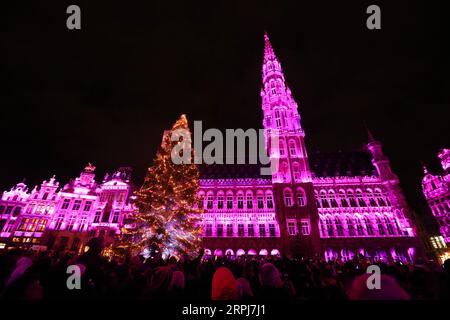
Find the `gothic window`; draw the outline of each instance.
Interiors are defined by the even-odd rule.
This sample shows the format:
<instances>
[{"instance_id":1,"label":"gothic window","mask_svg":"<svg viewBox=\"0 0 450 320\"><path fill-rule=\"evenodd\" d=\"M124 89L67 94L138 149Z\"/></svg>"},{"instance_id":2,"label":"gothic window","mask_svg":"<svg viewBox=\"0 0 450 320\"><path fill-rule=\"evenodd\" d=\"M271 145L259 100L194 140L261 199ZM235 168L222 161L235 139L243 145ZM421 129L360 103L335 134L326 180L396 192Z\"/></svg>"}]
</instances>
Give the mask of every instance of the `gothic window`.
<instances>
[{"instance_id":1,"label":"gothic window","mask_svg":"<svg viewBox=\"0 0 450 320\"><path fill-rule=\"evenodd\" d=\"M292 205L292 193L290 189L285 189L284 192L284 202L287 207L291 207Z\"/></svg>"},{"instance_id":2,"label":"gothic window","mask_svg":"<svg viewBox=\"0 0 450 320\"><path fill-rule=\"evenodd\" d=\"M13 210L13 206L7 206L5 213L6 214L11 214L12 210Z\"/></svg>"},{"instance_id":3,"label":"gothic window","mask_svg":"<svg viewBox=\"0 0 450 320\"><path fill-rule=\"evenodd\" d=\"M392 223L391 219L389 217L385 217L384 219L385 221L387 231L389 235L395 235L395 233Z\"/></svg>"},{"instance_id":4,"label":"gothic window","mask_svg":"<svg viewBox=\"0 0 450 320\"><path fill-rule=\"evenodd\" d=\"M289 235L293 236L297 234L297 224L295 220L287 220L287 230Z\"/></svg>"},{"instance_id":5,"label":"gothic window","mask_svg":"<svg viewBox=\"0 0 450 320\"><path fill-rule=\"evenodd\" d=\"M337 216L336 215L334 222L335 220L335 224L337 235L340 237L344 236L344 229L342 225L341 219Z\"/></svg>"},{"instance_id":6,"label":"gothic window","mask_svg":"<svg viewBox=\"0 0 450 320\"><path fill-rule=\"evenodd\" d=\"M207 198L207 209L212 209L213 207L213 195L208 195Z\"/></svg>"},{"instance_id":7,"label":"gothic window","mask_svg":"<svg viewBox=\"0 0 450 320\"><path fill-rule=\"evenodd\" d=\"M47 200L48 196L48 192L44 193L44 194L42 198L42 200Z\"/></svg>"},{"instance_id":8,"label":"gothic window","mask_svg":"<svg viewBox=\"0 0 450 320\"><path fill-rule=\"evenodd\" d=\"M333 190L330 190L328 196L329 194L329 199L331 207L335 208L339 206L338 205L336 199L335 194Z\"/></svg>"},{"instance_id":9,"label":"gothic window","mask_svg":"<svg viewBox=\"0 0 450 320\"><path fill-rule=\"evenodd\" d=\"M257 197L257 201L258 209L263 209L264 207L264 201L263 196L262 194L258 194Z\"/></svg>"},{"instance_id":10,"label":"gothic window","mask_svg":"<svg viewBox=\"0 0 450 320\"><path fill-rule=\"evenodd\" d=\"M309 219L302 219L301 222L301 227L302 235L310 235L310 223Z\"/></svg>"},{"instance_id":11,"label":"gothic window","mask_svg":"<svg viewBox=\"0 0 450 320\"><path fill-rule=\"evenodd\" d=\"M283 141L279 141L279 152L280 156L284 156L285 154L285 150L284 143Z\"/></svg>"},{"instance_id":12,"label":"gothic window","mask_svg":"<svg viewBox=\"0 0 450 320\"><path fill-rule=\"evenodd\" d=\"M273 197L271 193L267 193L266 196L266 202L267 208L272 209L273 207Z\"/></svg>"},{"instance_id":13,"label":"gothic window","mask_svg":"<svg viewBox=\"0 0 450 320\"><path fill-rule=\"evenodd\" d=\"M276 232L275 225L273 224L269 224L269 235L270 237L274 237L276 236Z\"/></svg>"},{"instance_id":14,"label":"gothic window","mask_svg":"<svg viewBox=\"0 0 450 320\"><path fill-rule=\"evenodd\" d=\"M319 196L316 190L314 193L314 197L316 200L316 204L317 208L321 208L322 206L322 205L319 200Z\"/></svg>"},{"instance_id":15,"label":"gothic window","mask_svg":"<svg viewBox=\"0 0 450 320\"><path fill-rule=\"evenodd\" d=\"M223 237L223 234L224 228L223 224L218 224L217 227L217 237Z\"/></svg>"},{"instance_id":16,"label":"gothic window","mask_svg":"<svg viewBox=\"0 0 450 320\"><path fill-rule=\"evenodd\" d=\"M333 224L331 219L332 218L328 217L325 219L326 225L327 235L330 237L334 236Z\"/></svg>"},{"instance_id":17,"label":"gothic window","mask_svg":"<svg viewBox=\"0 0 450 320\"><path fill-rule=\"evenodd\" d=\"M233 225L231 224L227 224L227 237L232 237L233 235Z\"/></svg>"},{"instance_id":18,"label":"gothic window","mask_svg":"<svg viewBox=\"0 0 450 320\"><path fill-rule=\"evenodd\" d=\"M222 194L218 196L218 201L217 205L218 209L223 209L224 205L224 195Z\"/></svg>"},{"instance_id":19,"label":"gothic window","mask_svg":"<svg viewBox=\"0 0 450 320\"><path fill-rule=\"evenodd\" d=\"M369 217L366 216L364 219L365 224L367 232L367 233L369 236L373 236L374 234L373 227L371 222L369 218Z\"/></svg>"},{"instance_id":20,"label":"gothic window","mask_svg":"<svg viewBox=\"0 0 450 320\"><path fill-rule=\"evenodd\" d=\"M259 236L262 237L266 237L266 233L265 224L260 224L259 227Z\"/></svg>"},{"instance_id":21,"label":"gothic window","mask_svg":"<svg viewBox=\"0 0 450 320\"><path fill-rule=\"evenodd\" d=\"M244 196L242 195L238 195L237 204L237 205L239 209L243 209L244 205Z\"/></svg>"},{"instance_id":22,"label":"gothic window","mask_svg":"<svg viewBox=\"0 0 450 320\"><path fill-rule=\"evenodd\" d=\"M300 180L299 164L296 162L295 162L293 164L293 175L294 179L296 182L300 181Z\"/></svg>"},{"instance_id":23,"label":"gothic window","mask_svg":"<svg viewBox=\"0 0 450 320\"><path fill-rule=\"evenodd\" d=\"M348 203L346 197L345 192L344 190L340 190L339 192L339 196L341 205L341 207L348 207Z\"/></svg>"},{"instance_id":24,"label":"gothic window","mask_svg":"<svg viewBox=\"0 0 450 320\"><path fill-rule=\"evenodd\" d=\"M289 151L291 156L295 156L297 153L295 141L291 140L289 143Z\"/></svg>"},{"instance_id":25,"label":"gothic window","mask_svg":"<svg viewBox=\"0 0 450 320\"><path fill-rule=\"evenodd\" d=\"M306 198L305 193L303 189L299 188L298 190L297 188L297 196L298 206L302 207L305 206L306 206Z\"/></svg>"},{"instance_id":26,"label":"gothic window","mask_svg":"<svg viewBox=\"0 0 450 320\"><path fill-rule=\"evenodd\" d=\"M26 230L30 232L34 232L37 226L38 220L37 218L33 218L32 220L31 218L31 221L28 225L26 229Z\"/></svg>"},{"instance_id":27,"label":"gothic window","mask_svg":"<svg viewBox=\"0 0 450 320\"><path fill-rule=\"evenodd\" d=\"M323 237L327 237L327 234L325 228L325 223L323 219L321 217L319 224L320 222L320 227L321 233Z\"/></svg>"},{"instance_id":28,"label":"gothic window","mask_svg":"<svg viewBox=\"0 0 450 320\"><path fill-rule=\"evenodd\" d=\"M359 190L357 190L356 194L358 201L358 203L360 207L366 207L367 205L364 200L362 192Z\"/></svg>"},{"instance_id":29,"label":"gothic window","mask_svg":"<svg viewBox=\"0 0 450 320\"><path fill-rule=\"evenodd\" d=\"M276 126L278 129L281 128L281 121L280 112L277 108L275 111L275 118ZM281 149L282 145L280 143L280 156L281 154Z\"/></svg>"},{"instance_id":30,"label":"gothic window","mask_svg":"<svg viewBox=\"0 0 450 320\"><path fill-rule=\"evenodd\" d=\"M384 235L386 234L384 226L382 221L380 217L377 217L376 219L378 230L378 234L380 235Z\"/></svg>"},{"instance_id":31,"label":"gothic window","mask_svg":"<svg viewBox=\"0 0 450 320\"><path fill-rule=\"evenodd\" d=\"M359 218L357 217L353 220L355 221L356 229L358 236L364 236L364 229Z\"/></svg>"},{"instance_id":32,"label":"gothic window","mask_svg":"<svg viewBox=\"0 0 450 320\"><path fill-rule=\"evenodd\" d=\"M5 206L1 205L3 206L0 206L0 214L3 214L5 210Z\"/></svg>"},{"instance_id":33,"label":"gothic window","mask_svg":"<svg viewBox=\"0 0 450 320\"><path fill-rule=\"evenodd\" d=\"M355 236L355 228L353 222L353 220L349 217L348 216L346 220L348 231L348 235L351 236Z\"/></svg>"},{"instance_id":34,"label":"gothic window","mask_svg":"<svg viewBox=\"0 0 450 320\"><path fill-rule=\"evenodd\" d=\"M375 195L375 196L377 199L378 205L381 206L386 206L386 202L384 201L380 190L376 190Z\"/></svg>"},{"instance_id":35,"label":"gothic window","mask_svg":"<svg viewBox=\"0 0 450 320\"><path fill-rule=\"evenodd\" d=\"M248 231L247 229L248 233L248 237L254 237L254 225L252 224L248 224Z\"/></svg>"},{"instance_id":36,"label":"gothic window","mask_svg":"<svg viewBox=\"0 0 450 320\"><path fill-rule=\"evenodd\" d=\"M350 206L351 207L357 207L357 204L355 199L354 196L353 192L350 189L347 193L347 196L349 200Z\"/></svg>"},{"instance_id":37,"label":"gothic window","mask_svg":"<svg viewBox=\"0 0 450 320\"><path fill-rule=\"evenodd\" d=\"M228 196L227 194L227 209L232 209L233 207L233 195L229 194Z\"/></svg>"},{"instance_id":38,"label":"gothic window","mask_svg":"<svg viewBox=\"0 0 450 320\"><path fill-rule=\"evenodd\" d=\"M329 206L329 204L327 200L327 195L325 190L322 190L320 193L320 197L321 207L326 208L330 207Z\"/></svg>"},{"instance_id":39,"label":"gothic window","mask_svg":"<svg viewBox=\"0 0 450 320\"><path fill-rule=\"evenodd\" d=\"M238 224L238 237L244 237L244 224Z\"/></svg>"},{"instance_id":40,"label":"gothic window","mask_svg":"<svg viewBox=\"0 0 450 320\"><path fill-rule=\"evenodd\" d=\"M252 209L253 207L253 196L250 192L249 195L248 193L246 197L247 203L247 207L248 209Z\"/></svg>"}]
</instances>

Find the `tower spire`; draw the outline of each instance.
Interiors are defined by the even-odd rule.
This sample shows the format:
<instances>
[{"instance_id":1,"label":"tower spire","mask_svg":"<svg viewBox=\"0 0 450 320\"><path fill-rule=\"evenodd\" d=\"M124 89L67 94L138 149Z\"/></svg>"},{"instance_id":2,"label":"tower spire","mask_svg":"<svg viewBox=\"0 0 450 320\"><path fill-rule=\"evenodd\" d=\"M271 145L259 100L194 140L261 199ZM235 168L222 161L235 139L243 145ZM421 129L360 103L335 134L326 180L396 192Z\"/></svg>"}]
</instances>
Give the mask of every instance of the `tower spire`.
<instances>
[{"instance_id":1,"label":"tower spire","mask_svg":"<svg viewBox=\"0 0 450 320\"><path fill-rule=\"evenodd\" d=\"M265 63L270 60L278 60L275 54L267 32L265 32L264 35L265 46L264 51L264 63Z\"/></svg>"}]
</instances>

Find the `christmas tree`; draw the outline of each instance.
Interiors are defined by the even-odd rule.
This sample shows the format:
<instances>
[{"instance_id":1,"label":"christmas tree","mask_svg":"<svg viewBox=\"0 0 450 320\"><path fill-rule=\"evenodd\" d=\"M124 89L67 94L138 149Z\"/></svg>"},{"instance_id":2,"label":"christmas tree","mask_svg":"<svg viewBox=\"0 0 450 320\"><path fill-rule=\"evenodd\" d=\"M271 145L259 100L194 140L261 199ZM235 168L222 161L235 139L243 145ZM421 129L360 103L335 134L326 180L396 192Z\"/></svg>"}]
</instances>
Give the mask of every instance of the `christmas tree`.
<instances>
[{"instance_id":1,"label":"christmas tree","mask_svg":"<svg viewBox=\"0 0 450 320\"><path fill-rule=\"evenodd\" d=\"M199 174L198 168L194 163L194 151L191 145L191 135L186 116L182 115L173 126L171 130L164 133L163 141L153 162L153 166L149 168L143 184L135 194L135 204L138 209L135 222L136 228L132 231L128 231L117 244L116 248L127 248L133 251L139 250L141 253L145 248L151 251L159 251L163 257L188 255L195 256L199 251L201 244L201 229L199 223L199 215L202 211L197 208L198 199L197 195Z\"/></svg>"}]
</instances>

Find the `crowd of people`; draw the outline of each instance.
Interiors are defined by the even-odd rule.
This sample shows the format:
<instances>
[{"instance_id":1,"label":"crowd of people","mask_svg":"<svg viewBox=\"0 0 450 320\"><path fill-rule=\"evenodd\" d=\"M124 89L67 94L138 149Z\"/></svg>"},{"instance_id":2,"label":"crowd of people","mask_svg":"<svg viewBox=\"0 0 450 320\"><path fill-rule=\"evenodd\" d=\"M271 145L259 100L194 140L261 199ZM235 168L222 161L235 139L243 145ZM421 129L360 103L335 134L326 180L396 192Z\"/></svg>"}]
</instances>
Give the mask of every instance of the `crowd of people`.
<instances>
[{"instance_id":1,"label":"crowd of people","mask_svg":"<svg viewBox=\"0 0 450 320\"><path fill-rule=\"evenodd\" d=\"M446 261L443 266L432 262L419 261L409 264L391 261L369 261L365 258L356 256L350 261L277 257L258 257L252 256L230 257L205 257L202 252L196 259L182 259L138 256L109 258L102 255L102 246L93 241L88 250L81 255L62 250L56 251L35 252L20 250L9 250L0 254L0 299L7 300L29 299L34 300L65 299L112 299L163 300L169 299L184 300L263 300L267 301L280 300L405 300L414 299L429 300L450 298L450 260ZM370 275L366 273L367 267L374 263L381 268L381 289L370 289L367 284ZM78 265L80 272L80 289L69 289L67 283L70 275L67 271L69 265Z\"/></svg>"}]
</instances>

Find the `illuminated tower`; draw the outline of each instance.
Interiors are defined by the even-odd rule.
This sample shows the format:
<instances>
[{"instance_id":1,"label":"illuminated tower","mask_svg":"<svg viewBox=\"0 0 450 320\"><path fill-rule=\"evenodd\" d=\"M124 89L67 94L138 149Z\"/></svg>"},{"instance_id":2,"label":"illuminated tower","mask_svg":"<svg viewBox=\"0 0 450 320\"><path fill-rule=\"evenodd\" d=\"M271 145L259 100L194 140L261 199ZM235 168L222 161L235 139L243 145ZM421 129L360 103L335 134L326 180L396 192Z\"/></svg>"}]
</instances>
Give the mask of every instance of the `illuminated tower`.
<instances>
[{"instance_id":1,"label":"illuminated tower","mask_svg":"<svg viewBox=\"0 0 450 320\"><path fill-rule=\"evenodd\" d=\"M262 87L261 92L263 116L263 123L266 139L266 147L272 163L272 177L273 189L281 233L284 237L284 251L304 253L310 256L320 251L320 243L318 225L318 213L314 197L314 189L304 139L305 135L300 123L300 116L298 112L298 107L286 82L279 59L275 54L267 34L264 35L265 44L262 77ZM306 232L299 232L300 229L309 230ZM288 228L295 231L290 233ZM295 246L299 250L292 250Z\"/></svg>"},{"instance_id":2,"label":"illuminated tower","mask_svg":"<svg viewBox=\"0 0 450 320\"><path fill-rule=\"evenodd\" d=\"M263 86L261 90L262 106L264 116L263 125L265 129L266 141L266 145L272 161L278 160L278 170L273 173L272 179L274 183L299 182L310 182L311 178L304 138L305 135L300 123L300 116L298 112L298 106L293 98L290 90L286 83L280 62L275 54L267 34L264 35L265 43L262 77ZM278 140L278 145L274 145L274 142ZM279 138L274 140L273 137Z\"/></svg>"}]
</instances>

